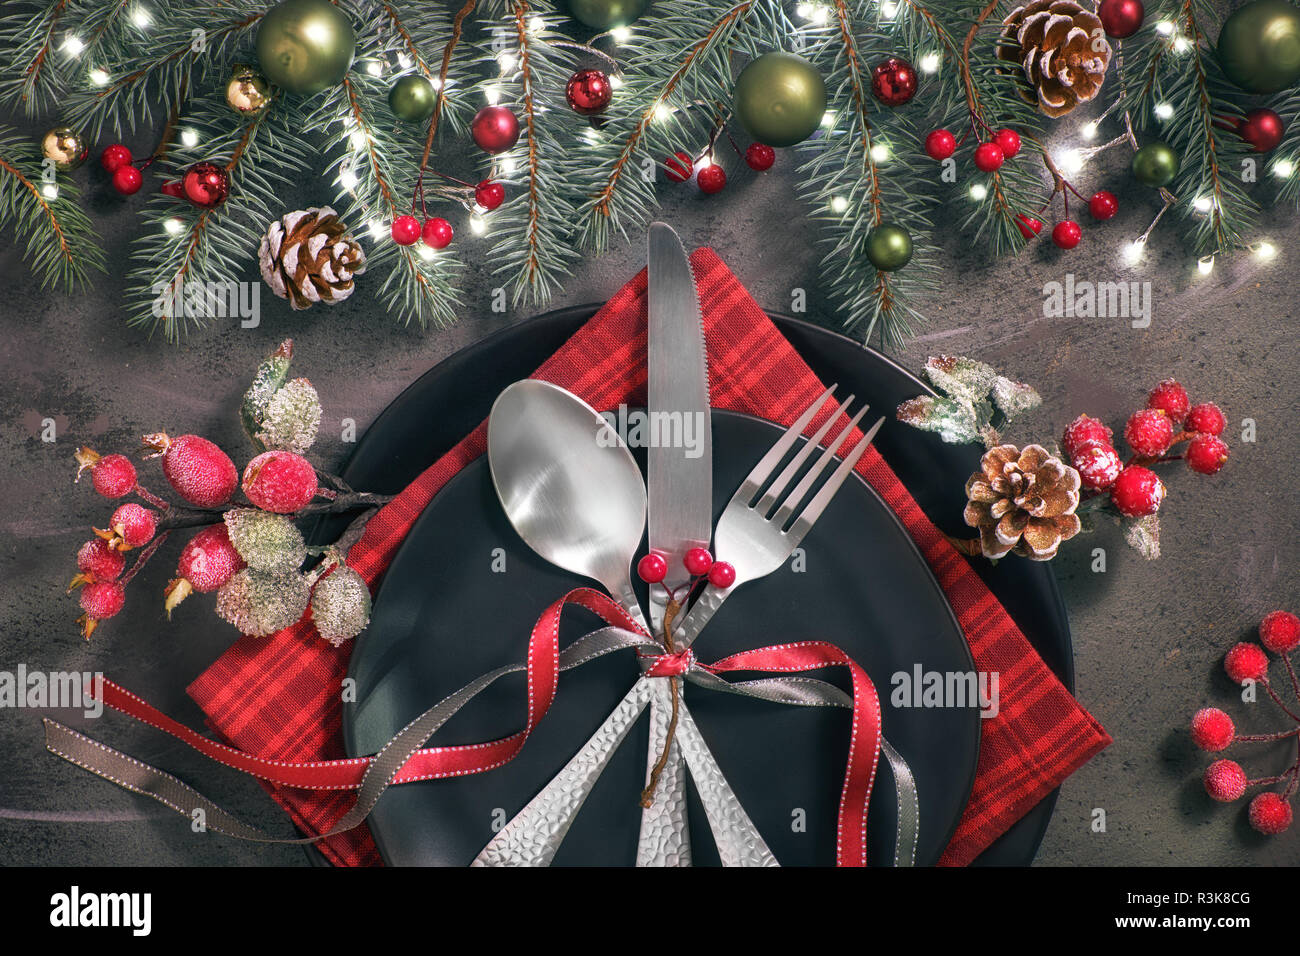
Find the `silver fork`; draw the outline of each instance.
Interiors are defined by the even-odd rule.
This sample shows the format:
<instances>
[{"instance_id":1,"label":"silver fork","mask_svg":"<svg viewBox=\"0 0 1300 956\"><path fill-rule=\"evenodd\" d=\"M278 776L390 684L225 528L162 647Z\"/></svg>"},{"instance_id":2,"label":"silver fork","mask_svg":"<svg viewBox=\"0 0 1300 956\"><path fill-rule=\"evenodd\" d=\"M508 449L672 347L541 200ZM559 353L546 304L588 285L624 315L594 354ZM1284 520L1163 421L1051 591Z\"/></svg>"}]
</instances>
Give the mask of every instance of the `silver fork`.
<instances>
[{"instance_id":1,"label":"silver fork","mask_svg":"<svg viewBox=\"0 0 1300 956\"><path fill-rule=\"evenodd\" d=\"M882 416L854 446L807 504L803 504L825 468L868 410L867 405L858 410L788 494L781 496L855 398L850 395L795 455L760 497L759 492L833 393L836 386L832 385L794 422L753 469L728 504L719 521L714 537L715 556L731 564L737 576L727 589L709 585L674 632L674 645L681 649L689 646L726 598L741 585L774 572L787 561L856 466L885 420Z\"/></svg>"}]
</instances>

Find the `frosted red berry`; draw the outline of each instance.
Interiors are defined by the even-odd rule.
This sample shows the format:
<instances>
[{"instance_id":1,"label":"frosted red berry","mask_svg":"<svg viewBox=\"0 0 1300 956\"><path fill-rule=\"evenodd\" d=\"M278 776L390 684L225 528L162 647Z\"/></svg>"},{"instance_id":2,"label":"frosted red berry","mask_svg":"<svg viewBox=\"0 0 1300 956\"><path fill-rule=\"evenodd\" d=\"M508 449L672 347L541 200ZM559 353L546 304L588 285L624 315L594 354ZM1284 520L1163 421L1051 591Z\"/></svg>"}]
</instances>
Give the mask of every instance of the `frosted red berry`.
<instances>
[{"instance_id":1,"label":"frosted red berry","mask_svg":"<svg viewBox=\"0 0 1300 956\"><path fill-rule=\"evenodd\" d=\"M161 455L164 474L175 491L189 503L198 507L219 507L230 500L239 484L239 475L233 462L214 442L196 435L183 435L173 439L165 433L156 433L144 437L145 446L153 450L152 458Z\"/></svg>"},{"instance_id":2,"label":"frosted red berry","mask_svg":"<svg viewBox=\"0 0 1300 956\"><path fill-rule=\"evenodd\" d=\"M1208 752L1217 752L1223 750L1232 743L1235 733L1235 728L1232 720L1228 714L1218 708L1203 708L1196 713L1191 722L1191 736L1197 747Z\"/></svg>"},{"instance_id":3,"label":"frosted red berry","mask_svg":"<svg viewBox=\"0 0 1300 956\"><path fill-rule=\"evenodd\" d=\"M87 583L91 581L114 581L121 575L125 565L125 559L121 552L110 547L107 541L102 538L96 537L84 543L79 550L77 556L77 566L81 574L74 581L74 586L78 583Z\"/></svg>"},{"instance_id":4,"label":"frosted red berry","mask_svg":"<svg viewBox=\"0 0 1300 956\"><path fill-rule=\"evenodd\" d=\"M1247 777L1243 769L1237 762L1227 759L1221 759L1213 762L1207 767L1203 779L1203 784L1208 795L1213 799L1220 802L1232 802L1244 795L1247 787Z\"/></svg>"},{"instance_id":5,"label":"frosted red berry","mask_svg":"<svg viewBox=\"0 0 1300 956\"><path fill-rule=\"evenodd\" d=\"M1122 471L1123 464L1116 450L1108 444L1098 441L1092 441L1084 444L1071 459L1073 465L1079 473L1083 487L1093 490L1098 490L1110 487Z\"/></svg>"},{"instance_id":6,"label":"frosted red berry","mask_svg":"<svg viewBox=\"0 0 1300 956\"><path fill-rule=\"evenodd\" d=\"M415 217L410 215L403 215L395 218L390 229L392 239L400 245L406 246L414 243L421 237L421 225Z\"/></svg>"},{"instance_id":7,"label":"frosted red berry","mask_svg":"<svg viewBox=\"0 0 1300 956\"><path fill-rule=\"evenodd\" d=\"M1009 159L1017 155L1021 148L1021 138L1015 130L1009 129L1002 129L997 132L993 140L1002 152L1004 159Z\"/></svg>"},{"instance_id":8,"label":"frosted red berry","mask_svg":"<svg viewBox=\"0 0 1300 956\"><path fill-rule=\"evenodd\" d=\"M116 582L95 582L87 585L80 593L80 606L88 617L97 621L111 618L121 611L124 604L125 593L122 585Z\"/></svg>"},{"instance_id":9,"label":"frosted red berry","mask_svg":"<svg viewBox=\"0 0 1300 956\"><path fill-rule=\"evenodd\" d=\"M713 564L713 557L707 548L697 547L688 550L684 555L683 562L686 569L691 576L700 576L708 573Z\"/></svg>"},{"instance_id":10,"label":"frosted red berry","mask_svg":"<svg viewBox=\"0 0 1300 956\"><path fill-rule=\"evenodd\" d=\"M1052 233L1052 241L1059 248L1066 250L1072 249L1078 246L1082 237L1082 230L1077 222L1068 219L1059 221L1054 227Z\"/></svg>"},{"instance_id":11,"label":"frosted red berry","mask_svg":"<svg viewBox=\"0 0 1300 956\"><path fill-rule=\"evenodd\" d=\"M1194 406L1189 410L1184 427L1189 431L1198 432L1213 435L1220 435L1226 427L1226 418L1218 406L1213 403L1202 403Z\"/></svg>"},{"instance_id":12,"label":"frosted red berry","mask_svg":"<svg viewBox=\"0 0 1300 956\"><path fill-rule=\"evenodd\" d=\"M682 183L690 179L694 170L694 165L691 155L683 151L678 151L665 159L663 164L666 176L671 182Z\"/></svg>"},{"instance_id":13,"label":"frosted red berry","mask_svg":"<svg viewBox=\"0 0 1300 956\"><path fill-rule=\"evenodd\" d=\"M1112 192L1102 190L1094 194L1089 201L1089 210L1094 219L1104 221L1112 218L1118 213L1118 201Z\"/></svg>"},{"instance_id":14,"label":"frosted red berry","mask_svg":"<svg viewBox=\"0 0 1300 956\"><path fill-rule=\"evenodd\" d=\"M1174 424L1163 410L1149 408L1136 411L1127 421L1124 432L1125 440L1138 456L1146 458L1157 458L1167 452L1174 438Z\"/></svg>"},{"instance_id":15,"label":"frosted red berry","mask_svg":"<svg viewBox=\"0 0 1300 956\"><path fill-rule=\"evenodd\" d=\"M1300 617L1286 611L1279 610L1270 613L1262 620L1259 626L1260 641L1267 649L1279 654L1286 654L1300 646Z\"/></svg>"},{"instance_id":16,"label":"frosted red berry","mask_svg":"<svg viewBox=\"0 0 1300 956\"><path fill-rule=\"evenodd\" d=\"M950 157L955 153L957 143L954 135L946 129L937 129L930 132L925 139L924 147L925 151L930 158L937 161L941 161Z\"/></svg>"},{"instance_id":17,"label":"frosted red berry","mask_svg":"<svg viewBox=\"0 0 1300 956\"><path fill-rule=\"evenodd\" d=\"M1085 443L1094 441L1109 445L1113 443L1113 431L1099 420L1082 413L1067 426L1063 434L1062 447L1071 460Z\"/></svg>"},{"instance_id":18,"label":"frosted red berry","mask_svg":"<svg viewBox=\"0 0 1300 956\"><path fill-rule=\"evenodd\" d=\"M1290 803L1280 795L1274 792L1263 792L1254 797L1249 805L1248 818L1252 828L1265 835L1277 835L1288 829L1292 822L1293 812Z\"/></svg>"},{"instance_id":19,"label":"frosted red berry","mask_svg":"<svg viewBox=\"0 0 1300 956\"><path fill-rule=\"evenodd\" d=\"M120 166L111 174L111 183L114 190L122 195L132 195L139 191L143 183L143 177L141 171L134 166L129 164Z\"/></svg>"},{"instance_id":20,"label":"frosted red berry","mask_svg":"<svg viewBox=\"0 0 1300 956\"><path fill-rule=\"evenodd\" d=\"M1043 227L1043 223L1040 219L1024 214L1018 214L1016 217L1016 225L1022 236L1026 239L1031 239L1040 234Z\"/></svg>"},{"instance_id":21,"label":"frosted red berry","mask_svg":"<svg viewBox=\"0 0 1300 956\"><path fill-rule=\"evenodd\" d=\"M727 180L725 170L720 165L710 164L701 168L697 175L697 185L701 192L709 195L718 193L726 186Z\"/></svg>"},{"instance_id":22,"label":"frosted red berry","mask_svg":"<svg viewBox=\"0 0 1300 956\"><path fill-rule=\"evenodd\" d=\"M660 583L666 576L668 568L666 559L658 553L652 552L645 555L638 561L637 568L638 578L647 583Z\"/></svg>"},{"instance_id":23,"label":"frosted red berry","mask_svg":"<svg viewBox=\"0 0 1300 956\"><path fill-rule=\"evenodd\" d=\"M733 566L726 562L718 561L713 563L708 573L708 579L711 586L720 589L730 588L736 580L736 572Z\"/></svg>"},{"instance_id":24,"label":"frosted red berry","mask_svg":"<svg viewBox=\"0 0 1300 956\"><path fill-rule=\"evenodd\" d=\"M177 567L177 577L186 579L194 590L203 593L210 593L223 585L236 573L245 567L245 563L230 541L226 524L219 522L199 532L187 543L180 556Z\"/></svg>"},{"instance_id":25,"label":"frosted red berry","mask_svg":"<svg viewBox=\"0 0 1300 956\"><path fill-rule=\"evenodd\" d=\"M1180 425L1186 420L1190 407L1189 397L1184 387L1174 379L1168 379L1161 382L1149 393L1147 407L1164 411L1173 423Z\"/></svg>"},{"instance_id":26,"label":"frosted red berry","mask_svg":"<svg viewBox=\"0 0 1300 956\"><path fill-rule=\"evenodd\" d=\"M243 491L252 503L263 510L281 514L295 513L308 504L315 497L318 485L315 469L303 456L288 451L272 450L263 453L251 460L245 468L242 481Z\"/></svg>"},{"instance_id":27,"label":"frosted red berry","mask_svg":"<svg viewBox=\"0 0 1300 956\"><path fill-rule=\"evenodd\" d=\"M432 248L440 250L447 247L453 240L453 228L449 221L440 217L434 217L427 220L423 225L422 236L424 243Z\"/></svg>"},{"instance_id":28,"label":"frosted red berry","mask_svg":"<svg viewBox=\"0 0 1300 956\"><path fill-rule=\"evenodd\" d=\"M128 503L118 507L113 513L110 524L114 537L110 539L110 546L115 546L119 549L131 549L143 546L153 539L157 525L155 513L139 504Z\"/></svg>"},{"instance_id":29,"label":"frosted red berry","mask_svg":"<svg viewBox=\"0 0 1300 956\"><path fill-rule=\"evenodd\" d=\"M501 183L483 179L475 188L475 200L477 204L487 211L495 210L501 206L505 198L505 189Z\"/></svg>"},{"instance_id":30,"label":"frosted red berry","mask_svg":"<svg viewBox=\"0 0 1300 956\"><path fill-rule=\"evenodd\" d=\"M105 171L111 174L121 167L132 163L133 157L131 150L123 144L117 143L105 148L100 159L101 165Z\"/></svg>"},{"instance_id":31,"label":"frosted red berry","mask_svg":"<svg viewBox=\"0 0 1300 956\"><path fill-rule=\"evenodd\" d=\"M1234 683L1243 685L1250 681L1264 681L1267 676L1269 660L1265 652L1259 645L1249 642L1240 642L1232 647L1225 656L1224 661L1225 672Z\"/></svg>"},{"instance_id":32,"label":"frosted red berry","mask_svg":"<svg viewBox=\"0 0 1300 956\"><path fill-rule=\"evenodd\" d=\"M1165 487L1157 475L1149 469L1136 465L1131 465L1123 469L1112 485L1110 490L1112 503L1121 514L1128 517L1142 517L1154 514L1158 511L1165 494Z\"/></svg>"},{"instance_id":33,"label":"frosted red berry","mask_svg":"<svg viewBox=\"0 0 1300 956\"><path fill-rule=\"evenodd\" d=\"M92 471L92 485L99 494L108 499L119 498L131 492L137 485L137 474L135 466L126 456L119 454L112 454L102 457Z\"/></svg>"},{"instance_id":34,"label":"frosted red berry","mask_svg":"<svg viewBox=\"0 0 1300 956\"><path fill-rule=\"evenodd\" d=\"M994 142L986 142L979 145L975 150L973 159L976 167L981 171L990 173L999 169L1005 160L1005 156L1001 148Z\"/></svg>"},{"instance_id":35,"label":"frosted red berry","mask_svg":"<svg viewBox=\"0 0 1300 956\"><path fill-rule=\"evenodd\" d=\"M750 168L756 171L766 171L774 165L775 157L775 150L771 146L756 142L747 147L745 154L745 161Z\"/></svg>"},{"instance_id":36,"label":"frosted red berry","mask_svg":"<svg viewBox=\"0 0 1300 956\"><path fill-rule=\"evenodd\" d=\"M1208 475L1217 473L1227 461L1230 454L1228 446L1218 436L1206 434L1197 434L1190 440L1186 453L1186 461L1189 468L1196 472Z\"/></svg>"}]
</instances>

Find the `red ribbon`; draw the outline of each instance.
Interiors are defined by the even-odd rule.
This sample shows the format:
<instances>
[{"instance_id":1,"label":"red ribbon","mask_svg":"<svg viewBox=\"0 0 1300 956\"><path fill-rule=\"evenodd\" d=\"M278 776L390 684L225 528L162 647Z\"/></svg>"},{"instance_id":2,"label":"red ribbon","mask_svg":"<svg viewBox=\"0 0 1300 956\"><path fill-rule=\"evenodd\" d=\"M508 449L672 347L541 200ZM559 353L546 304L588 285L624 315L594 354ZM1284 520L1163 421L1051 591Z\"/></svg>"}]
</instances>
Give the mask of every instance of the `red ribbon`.
<instances>
[{"instance_id":1,"label":"red ribbon","mask_svg":"<svg viewBox=\"0 0 1300 956\"><path fill-rule=\"evenodd\" d=\"M732 671L797 672L832 666L848 666L852 677L853 693L852 734L840 804L837 833L837 865L862 866L866 864L866 815L881 745L879 700L868 675L839 648L824 642L805 642L762 648L737 654L705 668L716 673ZM555 699L559 672L559 625L563 610L571 604L583 607L611 625L644 634L644 630L613 599L593 589L581 588L571 591L544 611L531 633L527 654L527 709L524 729L514 734L486 743L424 748L414 753L393 779L395 784L479 773L502 766L518 754ZM221 764L275 784L302 789L321 790L357 789L373 757L319 761L299 762L260 758L203 736L163 714L136 695L106 679L88 689L109 707L164 732ZM647 672L651 676L675 676L686 672L695 662L689 650L657 657Z\"/></svg>"}]
</instances>

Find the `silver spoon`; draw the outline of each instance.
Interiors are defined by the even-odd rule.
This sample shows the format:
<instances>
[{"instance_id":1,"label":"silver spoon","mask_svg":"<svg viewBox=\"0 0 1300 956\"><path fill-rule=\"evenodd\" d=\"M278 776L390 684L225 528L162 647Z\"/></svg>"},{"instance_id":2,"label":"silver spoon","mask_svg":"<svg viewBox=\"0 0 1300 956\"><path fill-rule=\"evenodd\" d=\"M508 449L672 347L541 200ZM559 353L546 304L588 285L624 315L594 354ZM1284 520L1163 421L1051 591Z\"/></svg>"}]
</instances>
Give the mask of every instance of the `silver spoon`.
<instances>
[{"instance_id":1,"label":"silver spoon","mask_svg":"<svg viewBox=\"0 0 1300 956\"><path fill-rule=\"evenodd\" d=\"M646 520L647 496L641 472L620 436L596 410L564 388L539 380L522 380L511 385L498 396L490 413L488 428L488 458L495 489L506 514L519 535L537 554L564 570L595 579L644 626L645 622L631 582L630 567L642 540Z\"/></svg>"}]
</instances>

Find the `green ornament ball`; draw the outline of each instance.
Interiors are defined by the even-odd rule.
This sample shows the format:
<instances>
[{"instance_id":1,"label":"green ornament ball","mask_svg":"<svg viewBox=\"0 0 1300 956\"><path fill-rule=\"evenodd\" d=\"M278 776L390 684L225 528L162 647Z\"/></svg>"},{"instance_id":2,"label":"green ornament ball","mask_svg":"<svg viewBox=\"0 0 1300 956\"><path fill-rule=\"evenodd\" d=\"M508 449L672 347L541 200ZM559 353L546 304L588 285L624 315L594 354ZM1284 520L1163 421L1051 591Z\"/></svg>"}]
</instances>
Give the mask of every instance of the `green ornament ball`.
<instances>
[{"instance_id":1,"label":"green ornament ball","mask_svg":"<svg viewBox=\"0 0 1300 956\"><path fill-rule=\"evenodd\" d=\"M568 0L569 13L586 27L598 31L604 31L627 25L645 13L650 4L650 0Z\"/></svg>"},{"instance_id":2,"label":"green ornament ball","mask_svg":"<svg viewBox=\"0 0 1300 956\"><path fill-rule=\"evenodd\" d=\"M356 36L348 16L328 0L284 0L266 14L257 30L256 51L262 74L273 84L292 94L311 95L341 82L352 64L356 46Z\"/></svg>"},{"instance_id":3,"label":"green ornament ball","mask_svg":"<svg viewBox=\"0 0 1300 956\"><path fill-rule=\"evenodd\" d=\"M870 230L866 239L866 253L869 260L875 268L881 271L892 271L902 268L911 260L913 253L913 243L909 232L903 227L893 223L883 222Z\"/></svg>"},{"instance_id":4,"label":"green ornament ball","mask_svg":"<svg viewBox=\"0 0 1300 956\"><path fill-rule=\"evenodd\" d=\"M818 128L826 110L826 89L822 77L808 60L795 54L784 52L769 52L758 57L745 66L736 82L734 96L736 114L749 133L759 142L774 147L790 147L806 139Z\"/></svg>"},{"instance_id":5,"label":"green ornament ball","mask_svg":"<svg viewBox=\"0 0 1300 956\"><path fill-rule=\"evenodd\" d=\"M1263 94L1274 93L1293 86L1300 77L1300 9L1285 0L1253 0L1230 15L1222 26L1217 43L1218 56L1224 72L1235 85L1249 92Z\"/></svg>"},{"instance_id":6,"label":"green ornament ball","mask_svg":"<svg viewBox=\"0 0 1300 956\"><path fill-rule=\"evenodd\" d=\"M1159 141L1142 146L1135 154L1132 161L1131 168L1134 176L1142 185L1155 188L1167 186L1176 176L1180 167L1179 156L1167 145Z\"/></svg>"},{"instance_id":7,"label":"green ornament ball","mask_svg":"<svg viewBox=\"0 0 1300 956\"><path fill-rule=\"evenodd\" d=\"M408 74L398 79L390 89L388 97L389 106L397 117L405 121L415 123L428 119L432 115L436 101L436 92L432 83L426 78L417 74Z\"/></svg>"}]
</instances>

